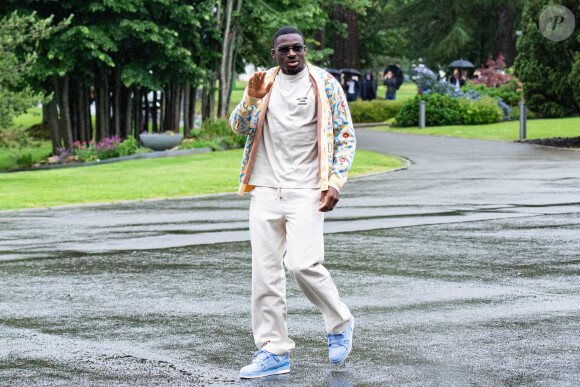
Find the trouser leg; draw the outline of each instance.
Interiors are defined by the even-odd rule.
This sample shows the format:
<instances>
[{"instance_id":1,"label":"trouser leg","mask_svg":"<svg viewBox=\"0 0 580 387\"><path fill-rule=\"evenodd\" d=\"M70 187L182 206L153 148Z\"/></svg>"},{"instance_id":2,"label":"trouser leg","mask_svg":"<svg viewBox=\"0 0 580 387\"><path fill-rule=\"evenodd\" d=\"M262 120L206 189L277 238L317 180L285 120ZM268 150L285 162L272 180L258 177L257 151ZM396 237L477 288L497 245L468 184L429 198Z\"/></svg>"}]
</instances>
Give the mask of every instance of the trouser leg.
<instances>
[{"instance_id":1,"label":"trouser leg","mask_svg":"<svg viewBox=\"0 0 580 387\"><path fill-rule=\"evenodd\" d=\"M285 354L294 348L295 344L288 336L286 321L286 280L283 265L283 258L286 242L285 220L280 208L280 204L276 197L276 189L257 187L251 191L250 220L250 233L252 248L252 325L255 343L258 349L263 349L278 355Z\"/></svg>"},{"instance_id":2,"label":"trouser leg","mask_svg":"<svg viewBox=\"0 0 580 387\"><path fill-rule=\"evenodd\" d=\"M299 189L301 190L283 190L284 204L286 211L286 255L284 261L287 268L294 276L301 289L310 301L322 310L327 333L338 334L344 331L348 326L351 314L346 305L341 301L336 287L328 271L322 264L324 260L324 247L323 230L324 214L318 211L318 204L320 197L320 190Z\"/></svg>"}]
</instances>

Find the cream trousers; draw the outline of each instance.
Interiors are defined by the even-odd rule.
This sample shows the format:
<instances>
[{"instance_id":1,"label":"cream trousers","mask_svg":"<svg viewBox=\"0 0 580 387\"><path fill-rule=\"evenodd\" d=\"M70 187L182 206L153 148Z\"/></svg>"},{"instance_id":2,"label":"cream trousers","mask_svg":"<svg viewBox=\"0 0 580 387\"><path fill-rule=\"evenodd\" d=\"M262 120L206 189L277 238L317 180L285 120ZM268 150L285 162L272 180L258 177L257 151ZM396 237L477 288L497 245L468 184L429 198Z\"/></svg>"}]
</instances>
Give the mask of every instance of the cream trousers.
<instances>
[{"instance_id":1,"label":"cream trousers","mask_svg":"<svg viewBox=\"0 0 580 387\"><path fill-rule=\"evenodd\" d=\"M324 260L324 249L323 230L324 214L318 211L321 190L311 189L279 189L264 187L255 187L251 192L250 216L250 230L252 250L252 322L254 339L257 347L281 356L295 348L295 342L288 337L286 319L287 315L286 302L286 279L283 264L289 272L293 274L299 286L308 299L322 311L327 333L338 334L344 331L348 326L351 314L345 304L340 301L338 292L328 272L322 264Z\"/></svg>"}]
</instances>

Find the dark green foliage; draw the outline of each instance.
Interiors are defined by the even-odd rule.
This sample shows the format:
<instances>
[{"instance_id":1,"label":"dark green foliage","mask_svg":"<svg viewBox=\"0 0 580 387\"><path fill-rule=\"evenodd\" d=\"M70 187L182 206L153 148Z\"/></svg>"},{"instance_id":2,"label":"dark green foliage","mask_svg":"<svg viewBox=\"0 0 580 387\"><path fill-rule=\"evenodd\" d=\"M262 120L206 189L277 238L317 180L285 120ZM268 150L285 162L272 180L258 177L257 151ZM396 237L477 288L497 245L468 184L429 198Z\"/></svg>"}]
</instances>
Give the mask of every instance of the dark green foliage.
<instances>
[{"instance_id":1,"label":"dark green foliage","mask_svg":"<svg viewBox=\"0 0 580 387\"><path fill-rule=\"evenodd\" d=\"M382 100L377 99L370 101L358 101L349 103L349 107L352 119L354 123L382 122L395 117L401 108L404 102L400 101Z\"/></svg>"},{"instance_id":2,"label":"dark green foliage","mask_svg":"<svg viewBox=\"0 0 580 387\"><path fill-rule=\"evenodd\" d=\"M419 104L421 100L425 100L426 104L425 108L426 114L426 126L432 126L455 125L462 123L462 114L461 107L457 98L452 98L448 95L434 94L423 94L416 96L412 99L407 100L402 106L400 111L396 117L397 126L407 127L412 126L418 126L419 122Z\"/></svg>"},{"instance_id":3,"label":"dark green foliage","mask_svg":"<svg viewBox=\"0 0 580 387\"><path fill-rule=\"evenodd\" d=\"M485 96L472 101L462 98L458 99L461 107L462 123L466 125L477 125L493 123L500 121L503 117L503 110L498 106L497 99L489 96Z\"/></svg>"},{"instance_id":4,"label":"dark green foliage","mask_svg":"<svg viewBox=\"0 0 580 387\"><path fill-rule=\"evenodd\" d=\"M517 29L523 1L519 0L461 0L447 1L425 0L393 0L379 2L384 4L382 24L398 30L402 36L401 40L407 43L404 49L405 53L415 58L422 58L424 63L433 70L440 68L446 70L449 63L456 59L468 59L477 67L486 62L490 55L496 57L498 49L502 51L497 45L502 31ZM505 55L510 57L507 62L512 64L514 55L503 50ZM374 25L363 28L376 28ZM508 34L511 41L513 36ZM499 16L503 14L505 18Z\"/></svg>"},{"instance_id":5,"label":"dark green foliage","mask_svg":"<svg viewBox=\"0 0 580 387\"><path fill-rule=\"evenodd\" d=\"M517 81L513 80L507 85L503 85L499 87L487 87L483 84L479 85L469 85L465 86L466 90L473 90L477 92L481 95L486 95L500 98L511 107L517 106L521 100L522 92L518 91L519 85L518 87Z\"/></svg>"},{"instance_id":6,"label":"dark green foliage","mask_svg":"<svg viewBox=\"0 0 580 387\"><path fill-rule=\"evenodd\" d=\"M568 77L569 82L574 94L575 104L580 107L580 52L576 52L575 55L574 66L573 64L572 70ZM577 39L580 43L580 34Z\"/></svg>"},{"instance_id":7,"label":"dark green foliage","mask_svg":"<svg viewBox=\"0 0 580 387\"><path fill-rule=\"evenodd\" d=\"M0 147L11 148L21 148L26 147L32 145L33 141L27 132L19 129L5 129L0 131Z\"/></svg>"},{"instance_id":8,"label":"dark green foliage","mask_svg":"<svg viewBox=\"0 0 580 387\"><path fill-rule=\"evenodd\" d=\"M31 153L23 153L21 154L15 154L13 158L14 161L18 168L31 168L34 164L35 162Z\"/></svg>"},{"instance_id":9,"label":"dark green foliage","mask_svg":"<svg viewBox=\"0 0 580 387\"><path fill-rule=\"evenodd\" d=\"M419 116L419 105L421 100L425 100L426 126L432 126L463 125L473 125L493 123L502 120L504 116L496 98L485 96L475 100L471 100L464 98L453 98L449 95L433 94L422 94L406 101L402 106L400 111L396 117L396 125L402 127L418 126Z\"/></svg>"},{"instance_id":10,"label":"dark green foliage","mask_svg":"<svg viewBox=\"0 0 580 387\"><path fill-rule=\"evenodd\" d=\"M247 137L248 136L239 135L235 134L232 130L228 120L224 118L205 120L201 129L192 131L193 137L196 141L186 141L179 147L183 149L205 147L210 147L214 150L220 150L244 147Z\"/></svg>"},{"instance_id":11,"label":"dark green foliage","mask_svg":"<svg viewBox=\"0 0 580 387\"><path fill-rule=\"evenodd\" d=\"M574 94L574 84L578 90L580 71L572 71L580 51L579 30L580 17L577 11L578 5L578 0L553 1L531 0L525 3L522 18L522 34L518 40L517 45L519 53L516 59L515 67L518 78L523 82L524 98L528 108L542 117L561 117L575 115L580 113L580 105ZM576 13L576 30L569 38L563 41L552 41L543 36L537 25L539 17L545 6L554 4L561 4Z\"/></svg>"},{"instance_id":12,"label":"dark green foliage","mask_svg":"<svg viewBox=\"0 0 580 387\"><path fill-rule=\"evenodd\" d=\"M0 130L11 127L14 117L25 112L29 107L41 103L45 98L45 94L35 90L25 82L25 78L31 74L38 59L38 43L47 38L70 22L70 18L55 26L51 25L53 20L52 16L42 19L37 16L35 12L25 15L20 14L15 11L8 15L2 14L0 9L0 116Z\"/></svg>"}]
</instances>

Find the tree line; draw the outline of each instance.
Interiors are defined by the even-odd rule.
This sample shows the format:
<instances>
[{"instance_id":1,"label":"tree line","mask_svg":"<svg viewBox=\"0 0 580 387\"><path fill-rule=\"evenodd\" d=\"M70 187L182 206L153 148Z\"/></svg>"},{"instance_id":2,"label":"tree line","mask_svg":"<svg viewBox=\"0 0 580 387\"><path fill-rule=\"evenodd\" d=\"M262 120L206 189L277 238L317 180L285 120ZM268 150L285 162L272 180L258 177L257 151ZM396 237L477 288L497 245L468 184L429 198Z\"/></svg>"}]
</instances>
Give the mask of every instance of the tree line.
<instances>
[{"instance_id":1,"label":"tree line","mask_svg":"<svg viewBox=\"0 0 580 387\"><path fill-rule=\"evenodd\" d=\"M478 65L502 51L508 65L513 64L517 55L515 30L521 28L524 0L427 1L416 0L263 0L250 2L241 0L93 0L82 2L71 0L6 0L0 4L0 18L13 12L42 21L49 20L58 27L35 43L36 57L22 84L30 86L34 92L52 96L43 106L43 126L50 129L54 149L61 146L70 148L75 141L97 140L115 135L125 138L147 131L177 131L182 125L186 136L192 131L198 104L203 120L226 115L229 109L234 77L248 63L266 67L273 65L269 53L274 32L283 25L294 25L304 33L309 60L324 67L342 68L346 67L379 69L389 61L420 60L434 70L444 68L450 61L462 57ZM19 49L15 52L23 58L27 51ZM536 5L547 1L535 0Z\"/></svg>"}]
</instances>

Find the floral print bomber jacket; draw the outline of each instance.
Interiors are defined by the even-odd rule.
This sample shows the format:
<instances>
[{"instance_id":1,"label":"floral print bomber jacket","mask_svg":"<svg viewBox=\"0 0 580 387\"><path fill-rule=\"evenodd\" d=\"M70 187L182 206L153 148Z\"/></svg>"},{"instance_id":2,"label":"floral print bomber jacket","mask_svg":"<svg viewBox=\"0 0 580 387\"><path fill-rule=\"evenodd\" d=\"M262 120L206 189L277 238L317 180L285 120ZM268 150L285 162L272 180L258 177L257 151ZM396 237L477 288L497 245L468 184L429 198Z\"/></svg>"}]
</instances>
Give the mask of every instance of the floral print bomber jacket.
<instances>
[{"instance_id":1,"label":"floral print bomber jacket","mask_svg":"<svg viewBox=\"0 0 580 387\"><path fill-rule=\"evenodd\" d=\"M326 191L330 185L339 191L347 180L347 175L353 161L355 152L355 135L351 117L344 93L338 81L329 73L307 62L309 76L313 86L317 101L318 164L321 190ZM242 100L231 114L229 121L235 134L248 135L243 155L239 180L240 184L238 194L242 195L255 187L248 185L255 160L259 142L261 140L265 117L271 92L262 99L249 97L246 90ZM265 80L266 84L274 80L279 70L278 66L267 71Z\"/></svg>"}]
</instances>

